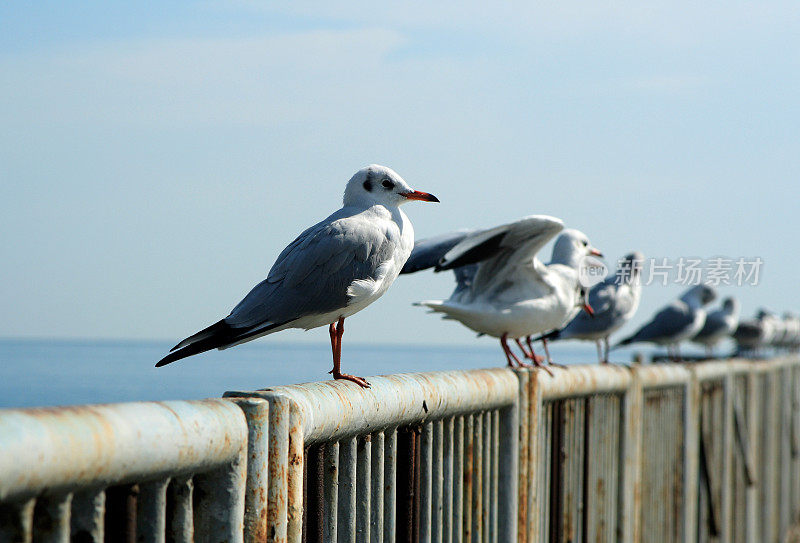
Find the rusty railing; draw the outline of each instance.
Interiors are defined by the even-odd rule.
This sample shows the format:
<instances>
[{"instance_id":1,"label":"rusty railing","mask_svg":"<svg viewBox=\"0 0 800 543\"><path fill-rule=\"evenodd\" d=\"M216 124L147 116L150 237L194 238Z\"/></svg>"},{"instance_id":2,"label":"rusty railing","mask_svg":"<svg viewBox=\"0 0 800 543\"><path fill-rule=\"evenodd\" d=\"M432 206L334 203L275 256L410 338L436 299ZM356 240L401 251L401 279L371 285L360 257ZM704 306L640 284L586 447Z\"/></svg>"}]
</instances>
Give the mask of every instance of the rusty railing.
<instances>
[{"instance_id":1,"label":"rusty railing","mask_svg":"<svg viewBox=\"0 0 800 543\"><path fill-rule=\"evenodd\" d=\"M454 542L569 542L573 541L666 542L780 542L797 533L800 517L800 360L795 357L762 361L733 361L637 366L575 366L548 373L503 368L372 377L370 390L335 381L226 393L226 399L0 411L0 541L87 541Z\"/></svg>"}]
</instances>

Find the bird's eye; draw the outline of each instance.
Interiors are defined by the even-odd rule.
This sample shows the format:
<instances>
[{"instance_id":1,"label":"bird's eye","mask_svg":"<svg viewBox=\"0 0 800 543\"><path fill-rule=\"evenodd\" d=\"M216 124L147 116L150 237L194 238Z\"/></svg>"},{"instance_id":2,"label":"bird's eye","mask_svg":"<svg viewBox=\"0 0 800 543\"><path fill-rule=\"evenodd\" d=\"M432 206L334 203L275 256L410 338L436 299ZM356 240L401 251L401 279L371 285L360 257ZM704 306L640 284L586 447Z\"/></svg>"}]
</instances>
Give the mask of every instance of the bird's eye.
<instances>
[{"instance_id":1,"label":"bird's eye","mask_svg":"<svg viewBox=\"0 0 800 543\"><path fill-rule=\"evenodd\" d=\"M584 247L588 246L588 241L583 241L582 243Z\"/></svg>"},{"instance_id":2,"label":"bird's eye","mask_svg":"<svg viewBox=\"0 0 800 543\"><path fill-rule=\"evenodd\" d=\"M388 179L384 179L382 182L382 186L386 189L389 190L394 188L394 183Z\"/></svg>"}]
</instances>

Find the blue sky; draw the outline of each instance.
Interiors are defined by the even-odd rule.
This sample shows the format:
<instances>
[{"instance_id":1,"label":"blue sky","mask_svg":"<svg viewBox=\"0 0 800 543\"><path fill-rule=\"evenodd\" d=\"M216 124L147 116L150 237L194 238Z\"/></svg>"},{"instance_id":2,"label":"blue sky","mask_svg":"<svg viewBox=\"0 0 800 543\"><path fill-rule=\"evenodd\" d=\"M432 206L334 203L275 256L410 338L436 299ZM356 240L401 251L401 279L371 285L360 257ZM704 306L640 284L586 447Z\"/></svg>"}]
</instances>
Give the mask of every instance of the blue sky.
<instances>
[{"instance_id":1,"label":"blue sky","mask_svg":"<svg viewBox=\"0 0 800 543\"><path fill-rule=\"evenodd\" d=\"M393 167L414 187L438 195L441 205L407 205L419 238L461 227L489 226L534 213L551 214L586 232L611 260L635 248L652 257L760 256L764 262L760 286L722 289L720 294L739 296L748 315L761 305L778 311L800 308L795 276L800 264L797 252L800 101L800 5L790 2L655 2L504 4L488 8L484 2L315 4L301 1L280 7L258 2L50 3L0 5L0 244L4 265L0 271L0 336L179 339L224 316L267 271L279 252L300 231L339 207L345 182L361 166L375 162ZM384 298L351 320L347 339L360 342L467 342L472 334L454 323L441 322L409 303L449 295L451 277L427 274L400 279ZM636 325L682 289L674 285L647 287ZM327 341L326 333L282 332L285 340Z\"/></svg>"}]
</instances>

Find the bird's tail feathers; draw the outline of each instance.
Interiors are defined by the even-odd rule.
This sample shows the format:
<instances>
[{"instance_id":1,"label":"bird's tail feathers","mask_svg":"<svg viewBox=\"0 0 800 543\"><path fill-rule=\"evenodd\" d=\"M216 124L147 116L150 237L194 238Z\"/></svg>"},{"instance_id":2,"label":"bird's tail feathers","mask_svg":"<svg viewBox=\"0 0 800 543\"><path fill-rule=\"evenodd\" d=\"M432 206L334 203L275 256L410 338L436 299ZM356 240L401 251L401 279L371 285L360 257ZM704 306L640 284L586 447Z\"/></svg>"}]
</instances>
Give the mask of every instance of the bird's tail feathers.
<instances>
[{"instance_id":1,"label":"bird's tail feathers","mask_svg":"<svg viewBox=\"0 0 800 543\"><path fill-rule=\"evenodd\" d=\"M170 353L207 338L218 335L227 328L230 328L223 319L192 335L186 338L170 349Z\"/></svg>"},{"instance_id":2,"label":"bird's tail feathers","mask_svg":"<svg viewBox=\"0 0 800 543\"><path fill-rule=\"evenodd\" d=\"M253 339L285 323L272 324L246 328L234 328L223 319L191 336L183 340L171 350L169 354L156 363L156 367L161 367L175 361L214 349L221 349Z\"/></svg>"}]
</instances>

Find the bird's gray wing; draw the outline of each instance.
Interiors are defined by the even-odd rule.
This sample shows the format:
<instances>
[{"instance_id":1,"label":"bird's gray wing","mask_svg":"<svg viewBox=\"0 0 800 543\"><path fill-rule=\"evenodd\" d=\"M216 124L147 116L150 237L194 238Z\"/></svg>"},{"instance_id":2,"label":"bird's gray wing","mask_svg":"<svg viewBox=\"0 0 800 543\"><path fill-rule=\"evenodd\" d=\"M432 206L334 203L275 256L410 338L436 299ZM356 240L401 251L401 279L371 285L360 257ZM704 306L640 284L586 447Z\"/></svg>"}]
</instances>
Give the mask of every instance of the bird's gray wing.
<instances>
[{"instance_id":1,"label":"bird's gray wing","mask_svg":"<svg viewBox=\"0 0 800 543\"><path fill-rule=\"evenodd\" d=\"M617 286L615 282L604 281L591 289L588 298L589 304L594 312L593 316L581 310L561 331L559 337L564 339L589 333L598 333L611 328L616 324L617 313L614 309Z\"/></svg>"},{"instance_id":2,"label":"bird's gray wing","mask_svg":"<svg viewBox=\"0 0 800 543\"><path fill-rule=\"evenodd\" d=\"M359 215L339 217L335 214L306 230L281 253L264 281L257 284L224 321L235 328L254 328L289 322L305 316L330 312L346 306L349 300L348 287L356 280L376 279L380 265L393 257L399 241L399 233L366 220Z\"/></svg>"},{"instance_id":3,"label":"bird's gray wing","mask_svg":"<svg viewBox=\"0 0 800 543\"><path fill-rule=\"evenodd\" d=\"M412 273L437 266L442 257L454 246L460 242L473 231L465 229L420 240L416 242L409 258L406 262L400 273L405 274Z\"/></svg>"},{"instance_id":4,"label":"bird's gray wing","mask_svg":"<svg viewBox=\"0 0 800 543\"><path fill-rule=\"evenodd\" d=\"M630 343L634 342L666 340L679 334L692 324L694 317L690 309L686 304L679 302L674 302L657 313L652 320L643 326L632 336L623 341L623 343Z\"/></svg>"},{"instance_id":5,"label":"bird's gray wing","mask_svg":"<svg viewBox=\"0 0 800 543\"><path fill-rule=\"evenodd\" d=\"M591 288L589 293L588 300L589 304L592 308L596 316L612 312L614 308L617 294L618 294L618 286L614 278L607 278L607 279Z\"/></svg>"},{"instance_id":6,"label":"bird's gray wing","mask_svg":"<svg viewBox=\"0 0 800 543\"><path fill-rule=\"evenodd\" d=\"M438 270L450 269L480 261L483 267L495 268L508 266L513 267L524 261L530 261L541 248L563 228L563 222L559 219L543 215L532 215L511 223L472 233L450 249L442 258ZM485 274L482 268L480 274Z\"/></svg>"},{"instance_id":7,"label":"bird's gray wing","mask_svg":"<svg viewBox=\"0 0 800 543\"><path fill-rule=\"evenodd\" d=\"M533 264L536 253L559 232L564 228L564 224L558 219L544 215L531 215L520 220L471 234L447 252L442 259L439 269L448 269L479 262L479 268L472 280L473 288L483 291L487 288L498 288L507 282L503 279L508 274L513 274L520 266ZM533 267L538 270L542 267Z\"/></svg>"},{"instance_id":8,"label":"bird's gray wing","mask_svg":"<svg viewBox=\"0 0 800 543\"><path fill-rule=\"evenodd\" d=\"M696 335L694 339L703 339L714 335L724 329L727 325L725 321L725 312L718 310L708 314L703 327Z\"/></svg>"}]
</instances>

